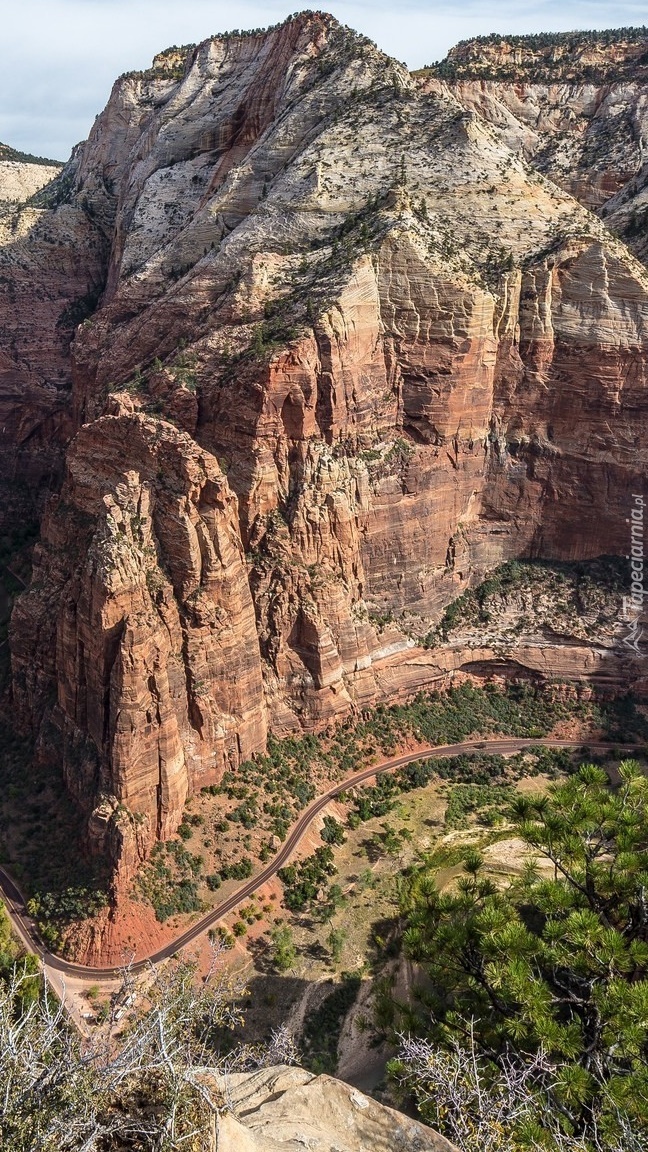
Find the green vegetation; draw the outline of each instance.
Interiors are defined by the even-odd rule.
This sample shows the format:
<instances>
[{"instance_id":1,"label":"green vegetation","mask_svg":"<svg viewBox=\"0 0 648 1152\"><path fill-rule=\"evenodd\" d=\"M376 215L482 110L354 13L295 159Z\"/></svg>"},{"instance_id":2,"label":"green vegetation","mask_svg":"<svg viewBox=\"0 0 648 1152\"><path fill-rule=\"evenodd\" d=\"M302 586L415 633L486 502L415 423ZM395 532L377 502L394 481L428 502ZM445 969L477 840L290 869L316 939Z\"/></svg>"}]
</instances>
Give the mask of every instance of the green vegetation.
<instances>
[{"instance_id":1,"label":"green vegetation","mask_svg":"<svg viewBox=\"0 0 648 1152\"><path fill-rule=\"evenodd\" d=\"M411 837L407 829L398 830L391 824L387 820L381 824L379 831L375 832L372 838L371 845L378 855L398 856L402 850L405 844Z\"/></svg>"},{"instance_id":2,"label":"green vegetation","mask_svg":"<svg viewBox=\"0 0 648 1152\"><path fill-rule=\"evenodd\" d=\"M194 43L180 46L174 45L164 50L156 55L156 63L149 69L127 72L121 75L120 79L134 79L146 81L157 80L164 80L179 81L184 77L186 62L196 46Z\"/></svg>"},{"instance_id":3,"label":"green vegetation","mask_svg":"<svg viewBox=\"0 0 648 1152\"><path fill-rule=\"evenodd\" d=\"M440 622L426 637L425 647L433 647L446 641L453 630L461 626L478 627L498 619L503 605L511 595L526 592L531 593L537 601L542 594L548 602L546 623L552 624L564 617L573 624L578 617L586 614L596 618L598 625L617 618L619 598L627 588L627 569L623 560L617 557L602 557L592 561L576 563L538 560L510 561L500 566L478 587L468 590L447 606ZM538 604L537 619L543 616Z\"/></svg>"},{"instance_id":4,"label":"green vegetation","mask_svg":"<svg viewBox=\"0 0 648 1152\"><path fill-rule=\"evenodd\" d=\"M445 816L445 824L447 829L466 829L469 825L469 817L478 813L480 823L488 826L501 821L503 812L512 798L512 785L460 784L452 787L447 791L448 801Z\"/></svg>"},{"instance_id":5,"label":"green vegetation","mask_svg":"<svg viewBox=\"0 0 648 1152\"><path fill-rule=\"evenodd\" d=\"M192 835L194 828L200 827L203 821L199 814L189 814L178 828L179 839L156 844L149 860L139 874L136 881L136 889L139 895L149 901L155 912L157 919L163 922L173 915L202 911L206 909L199 893L199 884L202 877L209 892L217 892L224 881L231 880L241 881L253 875L253 864L251 858L245 855L229 863L221 863L219 871L210 872L203 876L205 862L203 855L190 852L185 845Z\"/></svg>"},{"instance_id":6,"label":"green vegetation","mask_svg":"<svg viewBox=\"0 0 648 1152\"><path fill-rule=\"evenodd\" d=\"M210 786L202 791L212 795L223 795L242 802L228 814L227 818L248 828L259 827L283 838L297 814L315 797L316 789L310 778L312 768L321 748L320 742L317 737L310 735L300 740L291 738L281 741L269 737L267 754L242 763L234 770L226 772L220 784ZM267 796L260 807L261 798Z\"/></svg>"},{"instance_id":7,"label":"green vegetation","mask_svg":"<svg viewBox=\"0 0 648 1152\"><path fill-rule=\"evenodd\" d=\"M220 873L223 880L231 879L242 880L251 877L253 872L253 865L250 858L243 856L240 860L228 865L222 865Z\"/></svg>"},{"instance_id":8,"label":"green vegetation","mask_svg":"<svg viewBox=\"0 0 648 1152\"><path fill-rule=\"evenodd\" d=\"M106 892L96 888L78 885L56 892L47 891L43 893L38 893L27 901L28 912L36 921L43 940L51 947L57 947L61 929L74 921L93 916L108 904L108 898Z\"/></svg>"},{"instance_id":9,"label":"green vegetation","mask_svg":"<svg viewBox=\"0 0 648 1152\"><path fill-rule=\"evenodd\" d=\"M577 30L565 32L546 32L527 34L508 34L504 36L495 32L458 42L457 47L469 44L481 45L490 44L498 44L504 40L509 46L534 51L547 47L561 46L576 47L586 44L594 44L600 46L613 46L621 42L638 43L648 39L648 27L644 26L627 26L611 29Z\"/></svg>"},{"instance_id":10,"label":"green vegetation","mask_svg":"<svg viewBox=\"0 0 648 1152\"><path fill-rule=\"evenodd\" d=\"M86 858L79 847L83 842L84 820L68 793L60 767L35 757L31 742L18 736L4 723L0 722L0 859L21 884L37 919L40 933L50 948L61 949L64 930L73 920L91 915L106 904L108 899L108 876L104 861Z\"/></svg>"},{"instance_id":11,"label":"green vegetation","mask_svg":"<svg viewBox=\"0 0 648 1152\"><path fill-rule=\"evenodd\" d=\"M410 869L402 886L403 944L407 956L426 970L425 989L403 1015L410 1033L423 1039L425 1047L405 1046L403 1059L392 1066L392 1073L414 1096L426 1121L456 1140L457 1100L439 1080L441 1066L451 1069L463 1053L479 1071L484 1097L525 1076L526 1106L517 1110L512 1092L501 1138L492 1148L614 1150L626 1146L625 1134L632 1130L641 1149L648 1138L645 1103L648 1092L648 922L645 895L648 884L648 781L634 761L620 764L620 785L613 789L604 770L585 764L568 781L551 786L547 796L515 795L509 808L515 831L550 869L530 860L520 878L503 887L484 874L482 856L473 848L465 852L463 877L451 889L439 893L429 860ZM467 1152L480 1148L477 1118L472 1114L473 1135L459 1144ZM473 1109L464 1093L460 1107Z\"/></svg>"},{"instance_id":12,"label":"green vegetation","mask_svg":"<svg viewBox=\"0 0 648 1152\"><path fill-rule=\"evenodd\" d=\"M298 327L280 315L275 315L265 320L255 328L250 347L250 351L255 358L265 358L278 349L296 339L300 333Z\"/></svg>"},{"instance_id":13,"label":"green vegetation","mask_svg":"<svg viewBox=\"0 0 648 1152\"><path fill-rule=\"evenodd\" d=\"M213 850L205 869L208 889L215 891L219 882L252 876L254 858L266 863L276 851L276 837L281 839L317 793L368 765L381 754L392 754L408 740L435 745L458 742L475 736L502 735L543 738L559 722L578 719L585 728L600 729L613 741L648 740L648 721L631 696L603 702L573 700L561 685L520 682L480 687L467 683L444 692L421 693L408 704L377 708L322 734L269 740L267 753L227 771L220 783L203 788L204 797L223 797L213 817L203 808L201 831L211 834L201 842ZM437 779L451 784L507 786L531 770L524 755L508 758L490 756L486 747L469 755L415 762L395 772L379 773L375 785L354 789L351 795L339 799L352 805L346 822L350 828L376 816L385 817L393 808L398 796ZM569 752L542 750L537 770L556 775L570 763ZM343 831L338 820L328 816L323 825L323 844L340 842ZM497 821L496 803L484 811L485 822ZM312 901L312 892L305 899L292 893L289 899L304 907ZM187 813L183 825L194 830L196 813ZM296 877L289 875L288 888L295 887Z\"/></svg>"},{"instance_id":14,"label":"green vegetation","mask_svg":"<svg viewBox=\"0 0 648 1152\"><path fill-rule=\"evenodd\" d=\"M315 853L305 859L289 865L279 870L278 875L284 887L284 903L291 911L300 911L316 901L328 876L334 875L336 870L333 860L333 850L328 844L316 849Z\"/></svg>"},{"instance_id":15,"label":"green vegetation","mask_svg":"<svg viewBox=\"0 0 648 1152\"><path fill-rule=\"evenodd\" d=\"M321 837L325 844L340 845L344 843L345 839L344 831L341 823L331 816L325 815L323 822L323 827L321 833Z\"/></svg>"},{"instance_id":16,"label":"green vegetation","mask_svg":"<svg viewBox=\"0 0 648 1152\"><path fill-rule=\"evenodd\" d=\"M564 702L552 686L540 687L524 681L501 687L491 682L480 688L466 683L443 692L420 693L409 704L387 707L379 706L368 720L359 724L356 729L356 737L373 737L383 752L391 754L407 736L435 745L460 742L471 735L497 734L524 737L544 737L558 721L571 717L585 720L597 717L597 708L588 702Z\"/></svg>"},{"instance_id":17,"label":"green vegetation","mask_svg":"<svg viewBox=\"0 0 648 1152\"><path fill-rule=\"evenodd\" d=\"M273 963L279 972L286 972L294 966L297 954L292 931L289 925L282 924L275 927L271 932L272 952Z\"/></svg>"},{"instance_id":18,"label":"green vegetation","mask_svg":"<svg viewBox=\"0 0 648 1152\"><path fill-rule=\"evenodd\" d=\"M478 751L444 758L416 761L394 772L378 773L375 785L355 789L352 795L353 808L348 817L349 827L357 827L362 822L386 815L394 809L399 795L424 787L433 781L453 781L452 786L441 789L441 794L448 797L445 819L448 828L466 828L470 814L480 813L480 822L488 826L496 823L501 812L507 806L512 794L511 789L514 782L542 773L554 777L572 771L572 753L566 749L552 749L532 746L528 750L508 757ZM388 841L397 853L401 848L389 836ZM390 852L382 836L384 851Z\"/></svg>"},{"instance_id":19,"label":"green vegetation","mask_svg":"<svg viewBox=\"0 0 648 1152\"><path fill-rule=\"evenodd\" d=\"M71 203L75 185L75 169L66 165L60 169L59 174L35 193L26 202L28 206L36 208L55 209L61 205Z\"/></svg>"},{"instance_id":20,"label":"green vegetation","mask_svg":"<svg viewBox=\"0 0 648 1152\"><path fill-rule=\"evenodd\" d=\"M471 736L493 734L542 738L560 721L574 718L604 728L612 740L648 739L648 722L630 696L607 702L564 700L559 685L536 686L525 681L501 687L491 683L481 688L467 683L444 692L419 693L408 705L379 706L360 720L348 720L321 738L310 733L302 738L290 737L281 741L270 737L267 754L245 762L225 774L221 783L203 790L212 795L223 794L242 803L227 818L284 837L288 828L325 782L354 774L379 753L392 754L407 737L434 745L459 742ZM380 777L375 790L365 789L357 793L356 808L362 819L387 813L375 807L401 790L417 786L436 773L443 775L444 762L436 761L427 765L419 763ZM479 769L479 760L450 759L445 766L449 773L470 766Z\"/></svg>"},{"instance_id":21,"label":"green vegetation","mask_svg":"<svg viewBox=\"0 0 648 1152\"><path fill-rule=\"evenodd\" d=\"M227 931L227 929L222 926L218 926L214 929L210 929L208 934L211 942L221 946L228 950L234 947L235 940L232 934Z\"/></svg>"},{"instance_id":22,"label":"green vegetation","mask_svg":"<svg viewBox=\"0 0 648 1152\"><path fill-rule=\"evenodd\" d=\"M63 162L42 157L20 151L13 148L5 144L0 144L0 161L9 161L28 164L48 166L63 167Z\"/></svg>"},{"instance_id":23,"label":"green vegetation","mask_svg":"<svg viewBox=\"0 0 648 1152\"><path fill-rule=\"evenodd\" d=\"M316 914L318 920L323 921L331 921L336 912L346 904L346 898L339 883L333 883L328 886L327 890L323 892L316 906L313 910Z\"/></svg>"},{"instance_id":24,"label":"green vegetation","mask_svg":"<svg viewBox=\"0 0 648 1152\"><path fill-rule=\"evenodd\" d=\"M336 965L340 963L344 947L348 934L345 928L341 927L339 928L332 928L327 938L327 942L331 955L332 963Z\"/></svg>"},{"instance_id":25,"label":"green vegetation","mask_svg":"<svg viewBox=\"0 0 648 1152\"><path fill-rule=\"evenodd\" d=\"M255 326L248 344L234 352L227 345L221 352L221 382L230 383L236 379L241 372L250 367L256 371L260 362L266 362L279 350L299 338L305 331L305 313L300 293L290 293L266 305L266 318Z\"/></svg>"},{"instance_id":26,"label":"green vegetation","mask_svg":"<svg viewBox=\"0 0 648 1152\"><path fill-rule=\"evenodd\" d=\"M182 340L179 348L173 360L168 363L167 368L172 372L176 382L188 389L192 393L196 393L198 380L196 371L197 363L197 357L195 353L186 351ZM151 368L153 372L159 372L163 366L160 360L156 357Z\"/></svg>"},{"instance_id":27,"label":"green vegetation","mask_svg":"<svg viewBox=\"0 0 648 1152\"><path fill-rule=\"evenodd\" d=\"M15 1011L19 1013L28 1009L39 998L41 987L40 968L38 958L34 955L24 953L12 935L11 923L4 905L0 901L0 985L5 989L13 983L15 987Z\"/></svg>"},{"instance_id":28,"label":"green vegetation","mask_svg":"<svg viewBox=\"0 0 648 1152\"><path fill-rule=\"evenodd\" d=\"M203 867L203 857L189 853L180 841L171 840L163 844L158 842L154 847L149 861L137 878L138 891L153 905L157 919L162 922L174 915L202 911L204 907L198 893L198 879ZM211 876L208 880L209 888L215 883L215 877Z\"/></svg>"},{"instance_id":29,"label":"green vegetation","mask_svg":"<svg viewBox=\"0 0 648 1152\"><path fill-rule=\"evenodd\" d=\"M384 477L405 472L415 452L415 446L401 436L391 443L377 442L376 446L362 451L360 457L366 465L371 482L375 484ZM393 622L395 618L393 610L386 610L382 613L369 613L370 619L380 627Z\"/></svg>"}]
</instances>

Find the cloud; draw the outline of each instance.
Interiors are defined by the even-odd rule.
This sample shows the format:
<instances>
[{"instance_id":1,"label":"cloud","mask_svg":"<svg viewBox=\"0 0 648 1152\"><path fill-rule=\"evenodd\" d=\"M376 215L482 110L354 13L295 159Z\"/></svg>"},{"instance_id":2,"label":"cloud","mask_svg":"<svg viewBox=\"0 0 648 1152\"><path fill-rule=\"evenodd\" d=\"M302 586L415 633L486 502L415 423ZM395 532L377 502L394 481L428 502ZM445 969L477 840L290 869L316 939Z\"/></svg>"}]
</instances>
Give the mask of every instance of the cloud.
<instances>
[{"instance_id":1,"label":"cloud","mask_svg":"<svg viewBox=\"0 0 648 1152\"><path fill-rule=\"evenodd\" d=\"M87 135L95 115L104 107L114 79L124 71L148 67L154 54L172 43L196 42L233 26L255 27L277 22L293 11L294 2L242 0L236 5L214 0L70 0L21 0L20 4L6 5L3 15L3 67L0 77L0 140L20 149L66 159L73 144ZM581 0L531 0L523 5L513 0L466 0L466 4L440 0L435 5L409 0L399 4L376 0L334 0L326 7L341 21L367 34L384 50L414 68L442 57L457 40L495 31L524 33L641 24L645 18L645 4Z\"/></svg>"}]
</instances>

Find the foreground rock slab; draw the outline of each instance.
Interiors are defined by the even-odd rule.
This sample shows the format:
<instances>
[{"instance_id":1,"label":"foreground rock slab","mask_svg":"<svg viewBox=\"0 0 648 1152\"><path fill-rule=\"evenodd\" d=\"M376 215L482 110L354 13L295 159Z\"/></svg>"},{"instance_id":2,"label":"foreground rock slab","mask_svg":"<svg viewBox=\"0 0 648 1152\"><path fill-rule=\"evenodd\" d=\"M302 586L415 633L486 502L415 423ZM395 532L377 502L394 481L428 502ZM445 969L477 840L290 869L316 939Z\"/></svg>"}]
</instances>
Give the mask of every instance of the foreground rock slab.
<instances>
[{"instance_id":1,"label":"foreground rock slab","mask_svg":"<svg viewBox=\"0 0 648 1152\"><path fill-rule=\"evenodd\" d=\"M379 1103L350 1086L329 1076L316 1076L300 1068L275 1067L251 1073L241 1073L219 1078L219 1086L231 1111L218 1119L215 1152L303 1152L308 1149L324 1152L456 1152L455 1146L438 1134L417 1121Z\"/></svg>"}]
</instances>

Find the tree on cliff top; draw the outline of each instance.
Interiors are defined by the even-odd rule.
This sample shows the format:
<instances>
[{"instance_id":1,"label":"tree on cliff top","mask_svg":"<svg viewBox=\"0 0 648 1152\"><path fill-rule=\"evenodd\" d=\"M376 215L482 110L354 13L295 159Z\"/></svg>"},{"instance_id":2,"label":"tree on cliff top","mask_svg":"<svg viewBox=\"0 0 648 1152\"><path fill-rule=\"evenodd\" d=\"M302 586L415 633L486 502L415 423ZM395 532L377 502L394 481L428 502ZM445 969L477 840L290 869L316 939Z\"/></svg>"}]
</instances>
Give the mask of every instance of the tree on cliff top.
<instances>
[{"instance_id":1,"label":"tree on cliff top","mask_svg":"<svg viewBox=\"0 0 648 1152\"><path fill-rule=\"evenodd\" d=\"M406 927L403 944L409 958L423 965L430 983L420 997L426 1017L410 1015L412 1030L435 1044L428 1078L423 1063L410 1060L393 1069L413 1090L431 1124L458 1135L444 1120L442 1094L430 1092L433 1063L441 1051L457 1053L464 1044L485 1092L513 1070L533 1067L537 1109L509 1132L509 1148L569 1146L555 1143L563 1135L585 1149L626 1148L625 1131L648 1147L648 912L648 782L634 761L620 764L620 785L613 789L602 769L587 764L565 783L552 787L547 796L519 796L512 807L517 832L532 852L521 878L504 891L483 874L480 853L467 852L463 874L454 891L439 893L432 870L424 865L410 875L403 898ZM543 1122L550 1111L559 1124L551 1139Z\"/></svg>"}]
</instances>

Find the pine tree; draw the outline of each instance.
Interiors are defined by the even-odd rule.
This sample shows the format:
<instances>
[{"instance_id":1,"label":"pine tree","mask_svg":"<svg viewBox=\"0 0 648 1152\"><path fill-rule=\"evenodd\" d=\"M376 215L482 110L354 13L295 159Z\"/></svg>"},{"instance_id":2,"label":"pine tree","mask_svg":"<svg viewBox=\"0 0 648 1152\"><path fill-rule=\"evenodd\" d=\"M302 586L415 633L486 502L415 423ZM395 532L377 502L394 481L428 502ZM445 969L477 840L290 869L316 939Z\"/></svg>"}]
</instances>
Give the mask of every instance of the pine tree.
<instances>
[{"instance_id":1,"label":"pine tree","mask_svg":"<svg viewBox=\"0 0 648 1152\"><path fill-rule=\"evenodd\" d=\"M329 934L327 942L331 955L332 962L337 965L341 961L344 945L348 934L345 928L332 928Z\"/></svg>"},{"instance_id":2,"label":"pine tree","mask_svg":"<svg viewBox=\"0 0 648 1152\"><path fill-rule=\"evenodd\" d=\"M565 783L552 787L547 796L519 796L512 807L517 833L533 852L520 880L504 890L483 874L483 860L477 851L468 852L456 890L440 893L432 870L424 866L411 874L402 900L406 921L403 944L408 957L424 966L430 985L422 1000L428 1023L415 1026L444 1047L464 1038L469 1020L479 1052L496 1066L513 1057L522 1065L544 1052L555 1070L549 1101L560 1112L567 1130L586 1137L595 1115L602 1130L614 1131L617 1115L626 1114L635 1126L648 1132L645 1108L648 1088L648 781L633 760L620 765L621 786L614 790L602 769L587 764Z\"/></svg>"},{"instance_id":3,"label":"pine tree","mask_svg":"<svg viewBox=\"0 0 648 1152\"><path fill-rule=\"evenodd\" d=\"M297 951L294 942L291 928L287 924L283 924L273 929L271 936L273 947L273 961L277 969L281 972L287 971L293 967L296 961Z\"/></svg>"}]
</instances>

